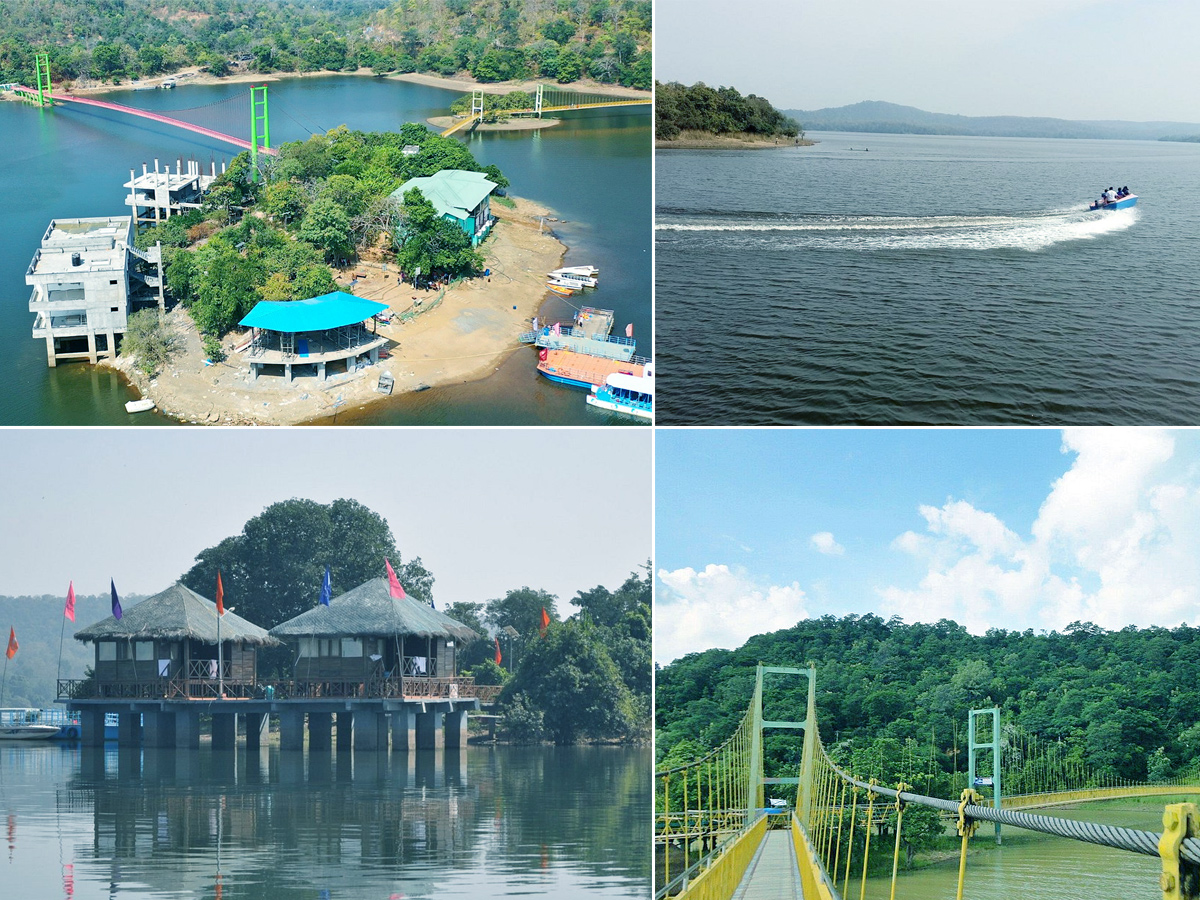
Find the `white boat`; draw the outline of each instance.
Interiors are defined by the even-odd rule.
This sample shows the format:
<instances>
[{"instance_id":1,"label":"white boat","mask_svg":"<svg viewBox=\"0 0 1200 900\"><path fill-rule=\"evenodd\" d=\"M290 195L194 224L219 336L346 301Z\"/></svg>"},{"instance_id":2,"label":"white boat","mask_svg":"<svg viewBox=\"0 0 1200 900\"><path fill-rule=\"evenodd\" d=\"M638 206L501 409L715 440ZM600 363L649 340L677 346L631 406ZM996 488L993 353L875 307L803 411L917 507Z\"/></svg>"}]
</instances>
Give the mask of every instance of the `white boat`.
<instances>
[{"instance_id":1,"label":"white boat","mask_svg":"<svg viewBox=\"0 0 1200 900\"><path fill-rule=\"evenodd\" d=\"M591 287L595 287L598 283L597 277L587 273L574 271L566 269L558 269L548 274L548 278L553 282L569 284L574 284L578 286Z\"/></svg>"},{"instance_id":2,"label":"white boat","mask_svg":"<svg viewBox=\"0 0 1200 900\"><path fill-rule=\"evenodd\" d=\"M152 399L147 398L143 398L138 400L126 401L125 406L126 411L130 414L147 411L154 409L156 404Z\"/></svg>"},{"instance_id":3,"label":"white boat","mask_svg":"<svg viewBox=\"0 0 1200 900\"><path fill-rule=\"evenodd\" d=\"M604 385L594 385L586 399L587 404L604 409L648 419L653 419L654 374L653 365L648 363L640 376L621 373L607 375Z\"/></svg>"},{"instance_id":4,"label":"white boat","mask_svg":"<svg viewBox=\"0 0 1200 900\"><path fill-rule=\"evenodd\" d=\"M41 721L41 711L33 708L0 708L0 740L47 740L58 734L61 729L56 725L46 724Z\"/></svg>"},{"instance_id":5,"label":"white boat","mask_svg":"<svg viewBox=\"0 0 1200 900\"><path fill-rule=\"evenodd\" d=\"M575 266L564 267L555 270L555 273L572 273L584 275L593 278L598 277L600 270L596 267L587 265Z\"/></svg>"}]
</instances>

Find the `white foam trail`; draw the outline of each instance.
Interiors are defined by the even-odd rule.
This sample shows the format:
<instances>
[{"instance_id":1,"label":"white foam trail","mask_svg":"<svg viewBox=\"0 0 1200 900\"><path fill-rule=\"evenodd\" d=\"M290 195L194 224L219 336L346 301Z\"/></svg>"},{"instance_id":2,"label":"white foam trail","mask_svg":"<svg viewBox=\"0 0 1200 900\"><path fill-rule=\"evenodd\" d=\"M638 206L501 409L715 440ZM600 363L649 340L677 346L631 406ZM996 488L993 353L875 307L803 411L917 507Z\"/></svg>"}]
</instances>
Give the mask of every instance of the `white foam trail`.
<instances>
[{"instance_id":1,"label":"white foam trail","mask_svg":"<svg viewBox=\"0 0 1200 900\"><path fill-rule=\"evenodd\" d=\"M766 233L796 235L796 239L779 242L782 246L840 249L935 249L939 248L984 249L1008 248L1038 250L1066 241L1091 239L1131 227L1137 219L1137 208L1090 213L1072 209L1020 217L1008 216L862 217L814 217L814 221L774 223L762 222L656 223L657 231L727 233L733 241L740 235L750 236Z\"/></svg>"}]
</instances>

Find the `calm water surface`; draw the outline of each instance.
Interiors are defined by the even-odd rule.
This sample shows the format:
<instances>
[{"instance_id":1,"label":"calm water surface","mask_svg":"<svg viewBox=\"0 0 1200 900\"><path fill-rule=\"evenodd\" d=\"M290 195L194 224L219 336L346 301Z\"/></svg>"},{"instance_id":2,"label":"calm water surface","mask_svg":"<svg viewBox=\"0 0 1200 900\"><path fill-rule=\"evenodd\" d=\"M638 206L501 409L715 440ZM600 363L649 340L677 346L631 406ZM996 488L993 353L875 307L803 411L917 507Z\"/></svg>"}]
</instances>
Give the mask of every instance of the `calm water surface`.
<instances>
[{"instance_id":1,"label":"calm water surface","mask_svg":"<svg viewBox=\"0 0 1200 900\"><path fill-rule=\"evenodd\" d=\"M659 151L656 163L656 298L661 423L798 424L1010 423L1063 424L1194 424L1200 415L1200 209L1194 197L1200 159L1198 144L822 133L813 147L746 151ZM1135 210L1089 213L1085 203L1109 185L1129 185L1140 198Z\"/></svg>"},{"instance_id":2,"label":"calm water surface","mask_svg":"<svg viewBox=\"0 0 1200 900\"><path fill-rule=\"evenodd\" d=\"M523 896L649 898L649 753L644 749L472 747L462 752L300 754L264 748L261 752L100 751L0 743L0 824L6 844L0 858L0 893L6 898L261 898L265 900Z\"/></svg>"},{"instance_id":3,"label":"calm water surface","mask_svg":"<svg viewBox=\"0 0 1200 900\"><path fill-rule=\"evenodd\" d=\"M0 250L0 424L172 424L159 414L126 415L122 404L136 395L119 376L80 363L47 369L43 342L33 340L24 274L50 218L127 214L122 185L141 164L195 157L204 166L232 157L234 149L199 136L118 113L70 108L42 110L16 103L0 103L0 131L7 164L0 168L0 204L6 234ZM562 221L552 226L569 248L566 264L595 264L605 270L601 288L585 296L588 303L614 309L620 326L630 321L647 356L651 343L651 158L648 110L615 114L585 113L543 132L482 133L465 139L479 162L497 164L512 182L512 192L552 208ZM525 348L511 355L490 379L394 398L367 411L345 410L336 421L365 424L630 424L637 421L588 408L583 392L552 384L536 375L534 350ZM271 137L274 146L343 124L359 130L395 130L405 123L445 113L456 92L372 78L318 77L270 84ZM174 91L115 92L107 98L126 105L164 111L210 105L205 112L180 116L231 133L248 133L248 105L229 101L248 88L232 85L184 86ZM565 299L548 300L542 316L566 319L574 312Z\"/></svg>"}]
</instances>

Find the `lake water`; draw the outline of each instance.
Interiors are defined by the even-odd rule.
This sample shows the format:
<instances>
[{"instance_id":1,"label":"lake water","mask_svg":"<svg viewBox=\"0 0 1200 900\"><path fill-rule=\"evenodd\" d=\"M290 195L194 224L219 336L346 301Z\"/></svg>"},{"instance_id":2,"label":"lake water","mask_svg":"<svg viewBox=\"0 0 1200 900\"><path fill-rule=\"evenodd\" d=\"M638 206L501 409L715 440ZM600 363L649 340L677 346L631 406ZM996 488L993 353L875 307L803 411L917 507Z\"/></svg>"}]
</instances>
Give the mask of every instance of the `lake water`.
<instances>
[{"instance_id":1,"label":"lake water","mask_svg":"<svg viewBox=\"0 0 1200 900\"><path fill-rule=\"evenodd\" d=\"M92 750L0 743L0 831L6 844L0 856L0 894L11 900L63 898L253 898L257 900L343 900L445 897L551 896L570 900L649 897L649 749L471 747L462 752L304 754L265 748L256 752Z\"/></svg>"},{"instance_id":2,"label":"lake water","mask_svg":"<svg viewBox=\"0 0 1200 900\"><path fill-rule=\"evenodd\" d=\"M746 151L659 151L656 162L656 306L658 325L659 424L1194 424L1200 404L1200 292L1196 285L1200 209L1193 196L1200 165L1199 144L818 133L816 146ZM1135 210L1088 213L1085 204L1109 186L1128 185L1140 197Z\"/></svg>"},{"instance_id":3,"label":"lake water","mask_svg":"<svg viewBox=\"0 0 1200 900\"><path fill-rule=\"evenodd\" d=\"M173 424L160 415L127 416L122 404L136 395L118 375L83 364L46 367L44 343L33 339L24 274L50 218L127 214L122 185L141 164L195 157L206 170L211 160L231 159L236 149L194 134L119 113L71 107L42 110L17 103L0 103L0 134L4 140L6 165L0 168L0 208L4 209L5 234L0 256L0 424L56 425L81 424ZM594 264L604 269L601 287L584 298L587 303L614 309L619 323L633 322L640 347L648 356L651 343L651 153L649 108L576 114L561 125L538 132L490 132L464 137L480 164L496 163L512 182L511 192L552 208L563 221L552 226L569 248L567 264ZM533 349L517 350L488 380L393 398L365 412L342 412L336 421L364 424L632 424L632 418L598 412L585 404L583 392L552 384L536 374ZM270 84L271 139L274 146L343 124L358 130L395 130L405 123L443 114L458 93L402 82L353 77L313 77ZM115 103L160 111L209 106L202 123L228 132L239 127L241 106L230 99L247 92L247 85L184 86L174 91L119 91L106 96ZM568 320L574 311L567 301L555 299L543 307L543 315ZM249 135L248 120L234 133Z\"/></svg>"}]
</instances>

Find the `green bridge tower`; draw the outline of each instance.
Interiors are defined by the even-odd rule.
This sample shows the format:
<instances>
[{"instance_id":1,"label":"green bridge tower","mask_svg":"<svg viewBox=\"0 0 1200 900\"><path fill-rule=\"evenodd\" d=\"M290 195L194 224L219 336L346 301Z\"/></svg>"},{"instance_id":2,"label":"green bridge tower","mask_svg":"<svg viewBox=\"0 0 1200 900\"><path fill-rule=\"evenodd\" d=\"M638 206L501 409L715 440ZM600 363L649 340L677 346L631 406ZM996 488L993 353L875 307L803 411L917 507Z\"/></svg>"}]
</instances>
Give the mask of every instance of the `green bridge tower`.
<instances>
[{"instance_id":1,"label":"green bridge tower","mask_svg":"<svg viewBox=\"0 0 1200 900\"><path fill-rule=\"evenodd\" d=\"M267 85L251 86L251 148L252 180L257 182L259 178L258 167L258 152L260 148L270 150L270 145L268 111Z\"/></svg>"},{"instance_id":2,"label":"green bridge tower","mask_svg":"<svg viewBox=\"0 0 1200 900\"><path fill-rule=\"evenodd\" d=\"M988 709L970 710L969 717L968 742L969 746L968 767L968 787L974 789L980 787L990 787L994 809L1001 808L1002 789L1001 770L1001 743L1000 712L998 706ZM991 776L979 775L980 770L977 766L977 754L991 751ZM990 717L990 736L985 740L980 740L976 720L983 717ZM1001 824L995 822L995 836L997 845L1001 843Z\"/></svg>"}]
</instances>

